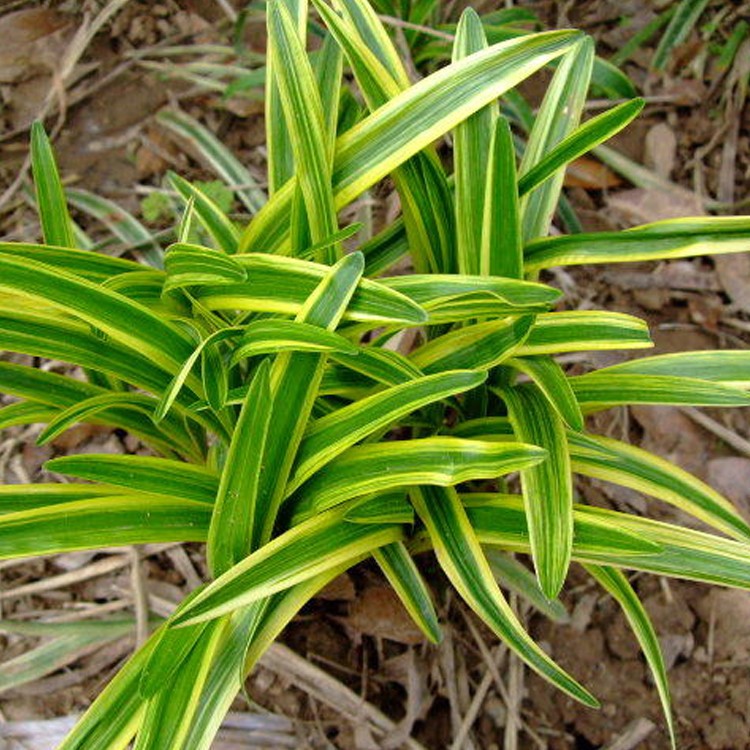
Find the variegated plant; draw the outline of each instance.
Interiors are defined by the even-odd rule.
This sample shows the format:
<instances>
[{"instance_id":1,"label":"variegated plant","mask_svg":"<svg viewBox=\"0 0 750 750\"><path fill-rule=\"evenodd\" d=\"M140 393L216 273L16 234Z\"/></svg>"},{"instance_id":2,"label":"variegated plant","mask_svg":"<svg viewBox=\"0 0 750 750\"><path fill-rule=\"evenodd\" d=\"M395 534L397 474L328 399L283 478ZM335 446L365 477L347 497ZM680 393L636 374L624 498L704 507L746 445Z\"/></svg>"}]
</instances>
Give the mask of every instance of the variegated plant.
<instances>
[{"instance_id":1,"label":"variegated plant","mask_svg":"<svg viewBox=\"0 0 750 750\"><path fill-rule=\"evenodd\" d=\"M554 357L564 352L651 347L647 325L632 316L606 311L552 311L561 293L534 280L540 269L568 264L629 261L748 250L750 220L719 217L662 222L619 233L548 236L566 164L624 127L642 108L638 99L579 124L594 60L592 40L572 30L533 34L488 47L475 13L463 14L449 65L413 85L387 33L365 0L314 1L329 36L314 54L306 53L307 4L299 0L269 0L267 96L269 196L247 227L239 228L202 191L174 175L173 187L185 201L185 217L160 269L80 249L46 136L38 124L33 130L32 157L44 244L0 244L0 348L79 365L81 378L0 361L0 390L20 399L0 410L0 425L46 422L40 441L48 441L76 422L89 421L129 430L157 455L75 455L49 461L49 469L90 483L11 485L0 488L0 558L11 558L106 546L158 542L205 542L213 580L187 598L125 665L76 726L62 748L206 749L248 672L290 619L327 581L372 556L428 639L438 641L441 631L428 588L411 556L431 549L460 596L532 669L587 706L597 700L555 663L526 633L492 575L512 564L497 551L530 555L542 596L554 601L574 560L622 605L649 662L673 735L665 671L654 630L624 572L632 569L750 589L750 528L726 499L679 468L641 449L586 431L586 415L627 403L750 406L750 351L693 352L643 358L571 378ZM575 503L573 474L603 478L672 504L719 532L707 533ZM518 163L509 121L499 112L498 99L550 62L556 70ZM346 254L365 232L361 225L340 226L338 212L390 175L401 199L402 217ZM164 116L171 127L197 133L228 177L236 173L225 151L183 116ZM452 134L454 172L449 177L434 143ZM389 277L386 271L408 252L416 273ZM366 112L342 83L342 65L351 68ZM252 212L265 196L255 187L241 199ZM517 496L503 478L520 474Z\"/></svg>"}]
</instances>

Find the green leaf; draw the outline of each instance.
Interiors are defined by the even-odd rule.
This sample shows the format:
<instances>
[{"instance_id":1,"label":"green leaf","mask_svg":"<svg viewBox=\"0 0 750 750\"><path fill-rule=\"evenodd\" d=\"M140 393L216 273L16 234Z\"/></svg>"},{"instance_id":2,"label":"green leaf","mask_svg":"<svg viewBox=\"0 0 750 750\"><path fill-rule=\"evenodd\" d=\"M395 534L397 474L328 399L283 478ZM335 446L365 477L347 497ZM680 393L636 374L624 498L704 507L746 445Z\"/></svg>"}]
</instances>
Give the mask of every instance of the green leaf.
<instances>
[{"instance_id":1,"label":"green leaf","mask_svg":"<svg viewBox=\"0 0 750 750\"><path fill-rule=\"evenodd\" d=\"M72 222L68 211L64 193L53 152L42 122L38 120L31 125L31 144L30 149L31 167L35 185L37 202L44 240L48 244L68 248L75 247Z\"/></svg>"},{"instance_id":2,"label":"green leaf","mask_svg":"<svg viewBox=\"0 0 750 750\"><path fill-rule=\"evenodd\" d=\"M589 87L594 59L594 42L589 36L578 41L562 58L548 87L528 139L519 170L521 179L538 164L578 126ZM520 206L524 243L548 234L550 223L558 202L565 171L561 166L552 177L521 199Z\"/></svg>"},{"instance_id":3,"label":"green leaf","mask_svg":"<svg viewBox=\"0 0 750 750\"><path fill-rule=\"evenodd\" d=\"M484 622L522 659L533 669L561 690L585 705L596 707L598 703L595 698L555 664L527 634L501 593L457 494L450 488L414 488L411 494L413 504L426 527L441 566L461 596Z\"/></svg>"},{"instance_id":4,"label":"green leaf","mask_svg":"<svg viewBox=\"0 0 750 750\"><path fill-rule=\"evenodd\" d=\"M642 375L674 376L700 379L723 383L738 388L750 388L750 350L729 350L713 351L699 350L652 356L632 360L597 370L601 374L608 373Z\"/></svg>"},{"instance_id":5,"label":"green leaf","mask_svg":"<svg viewBox=\"0 0 750 750\"><path fill-rule=\"evenodd\" d=\"M549 313L542 313L537 316L529 334L515 352L515 356L523 356L561 353L575 351L646 348L653 346L645 321L623 313L578 310Z\"/></svg>"},{"instance_id":6,"label":"green leaf","mask_svg":"<svg viewBox=\"0 0 750 750\"><path fill-rule=\"evenodd\" d=\"M489 547L484 550L487 560L494 575L500 585L517 594L528 602L536 609L550 619L559 623L568 622L570 618L564 605L557 599L549 600L539 587L538 580L528 568L511 555L494 548Z\"/></svg>"},{"instance_id":7,"label":"green leaf","mask_svg":"<svg viewBox=\"0 0 750 750\"><path fill-rule=\"evenodd\" d=\"M203 190L176 174L169 172L168 177L170 182L186 203L192 199L194 212L203 226L216 243L219 248L228 254L232 254L236 252L239 240L239 231L221 208Z\"/></svg>"},{"instance_id":8,"label":"green leaf","mask_svg":"<svg viewBox=\"0 0 750 750\"><path fill-rule=\"evenodd\" d=\"M400 541L382 547L374 551L374 557L387 579L398 595L406 610L431 643L439 643L442 639L442 634L429 590L406 547Z\"/></svg>"},{"instance_id":9,"label":"green leaf","mask_svg":"<svg viewBox=\"0 0 750 750\"><path fill-rule=\"evenodd\" d=\"M490 259L483 251L483 233L488 224L482 219L485 214L485 200L493 197L494 193L489 185L485 191L486 175L495 171L494 165L488 170L488 160L497 117L497 103L493 102L477 112L456 127L453 136L455 188L455 204L458 269L460 273L518 276L520 274L500 274L489 270L489 264L481 261ZM462 14L457 27L453 48L453 62L458 61L488 47L480 17L469 7ZM505 187L514 183L502 181L506 175L497 174L498 183ZM489 206L486 213L491 216Z\"/></svg>"},{"instance_id":10,"label":"green leaf","mask_svg":"<svg viewBox=\"0 0 750 750\"><path fill-rule=\"evenodd\" d=\"M671 219L635 227L626 231L568 235L536 240L525 247L525 265L527 272L534 272L548 267L595 263L612 263L681 258L711 254L746 252L750 249L750 220L746 217L700 217L689 219Z\"/></svg>"},{"instance_id":11,"label":"green leaf","mask_svg":"<svg viewBox=\"0 0 750 750\"><path fill-rule=\"evenodd\" d=\"M579 406L568 379L561 367L555 360L548 356L528 357L510 359L507 364L529 376L566 424L574 430L581 431L584 427L584 419Z\"/></svg>"},{"instance_id":12,"label":"green leaf","mask_svg":"<svg viewBox=\"0 0 750 750\"><path fill-rule=\"evenodd\" d=\"M161 458L133 455L83 454L58 457L45 463L46 470L86 480L123 488L128 491L150 493L210 504L214 502L218 486L216 473L202 466ZM76 487L76 485L63 485L62 487Z\"/></svg>"},{"instance_id":13,"label":"green leaf","mask_svg":"<svg viewBox=\"0 0 750 750\"><path fill-rule=\"evenodd\" d=\"M354 497L374 492L382 492L402 486L425 484L429 485L448 486L475 479L490 479L540 463L545 457L545 452L535 446L521 443L487 442L449 437L428 437L423 439L382 442L352 447L328 463L299 488L290 501L295 512L295 518L324 510Z\"/></svg>"},{"instance_id":14,"label":"green leaf","mask_svg":"<svg viewBox=\"0 0 750 750\"><path fill-rule=\"evenodd\" d=\"M145 260L157 269L162 267L162 252L151 232L133 216L118 204L108 199L103 198L85 190L69 188L66 192L68 202L76 208L90 215L102 223L121 241L125 244L127 250L141 251Z\"/></svg>"},{"instance_id":15,"label":"green leaf","mask_svg":"<svg viewBox=\"0 0 750 750\"><path fill-rule=\"evenodd\" d=\"M287 486L287 493L291 493L323 466L352 445L428 404L442 400L480 385L485 379L485 374L468 371L455 371L420 377L392 387L355 402L313 422L305 434L297 453L295 468Z\"/></svg>"},{"instance_id":16,"label":"green leaf","mask_svg":"<svg viewBox=\"0 0 750 750\"><path fill-rule=\"evenodd\" d=\"M515 435L519 440L545 448L547 455L543 461L521 471L521 482L526 512L528 517L532 554L541 589L549 599L555 598L563 585L570 561L573 539L573 491L569 452L563 422L540 389L533 382L519 387L503 389L501 395L506 404Z\"/></svg>"},{"instance_id":17,"label":"green leaf","mask_svg":"<svg viewBox=\"0 0 750 750\"><path fill-rule=\"evenodd\" d=\"M715 528L739 540L750 539L750 528L732 504L725 498L706 484L682 469L652 453L610 438L568 432L568 439L573 471L624 486L666 501Z\"/></svg>"},{"instance_id":18,"label":"green leaf","mask_svg":"<svg viewBox=\"0 0 750 750\"><path fill-rule=\"evenodd\" d=\"M522 196L533 190L555 174L555 172L610 138L629 124L643 109L644 99L638 98L614 107L582 124L559 143L521 177L518 183L518 192Z\"/></svg>"},{"instance_id":19,"label":"green leaf","mask_svg":"<svg viewBox=\"0 0 750 750\"><path fill-rule=\"evenodd\" d=\"M158 122L171 130L192 145L201 158L211 166L226 184L230 186L251 214L255 213L266 203L266 196L248 169L202 124L181 110L165 110L158 113L156 118Z\"/></svg>"},{"instance_id":20,"label":"green leaf","mask_svg":"<svg viewBox=\"0 0 750 750\"><path fill-rule=\"evenodd\" d=\"M395 97L337 139L333 173L335 204L339 209L466 118L486 105L551 60L564 53L579 37L575 33L561 31L535 35L495 45L438 71ZM242 238L240 250L246 252L262 240L266 246L274 246L285 237L287 225L284 220L290 210L295 186L291 181L281 189L249 226Z\"/></svg>"},{"instance_id":21,"label":"green leaf","mask_svg":"<svg viewBox=\"0 0 750 750\"><path fill-rule=\"evenodd\" d=\"M488 156L489 161L484 188L485 192L481 232L480 270L483 275L507 277L518 279L523 278L523 240L520 213L519 195L516 189L516 173L515 150L509 124L505 117L499 117L493 132Z\"/></svg>"},{"instance_id":22,"label":"green leaf","mask_svg":"<svg viewBox=\"0 0 750 750\"><path fill-rule=\"evenodd\" d=\"M569 382L583 411L595 411L621 404L681 404L699 406L750 406L750 395L739 389L717 383L687 377L592 372L586 375L569 378Z\"/></svg>"},{"instance_id":23,"label":"green leaf","mask_svg":"<svg viewBox=\"0 0 750 750\"><path fill-rule=\"evenodd\" d=\"M403 535L402 527L391 525L375 525L351 524L344 521L343 516L346 510L346 506L317 516L279 535L208 585L174 620L175 626L188 625L215 618L295 585L351 560L355 560L381 546L400 540Z\"/></svg>"},{"instance_id":24,"label":"green leaf","mask_svg":"<svg viewBox=\"0 0 750 750\"><path fill-rule=\"evenodd\" d=\"M211 310L243 310L253 312L268 312L289 315L297 315L307 300L329 271L327 266L303 260L258 253L235 256L247 273L247 282L203 287L195 290L195 298ZM427 321L427 315L419 305L407 296L376 281L361 279L343 319L379 325L394 323L419 324Z\"/></svg>"},{"instance_id":25,"label":"green leaf","mask_svg":"<svg viewBox=\"0 0 750 750\"><path fill-rule=\"evenodd\" d=\"M121 493L121 495L84 499L0 515L0 559L9 559L86 549L157 542L205 541L212 507L207 504L159 496L147 496Z\"/></svg>"},{"instance_id":26,"label":"green leaf","mask_svg":"<svg viewBox=\"0 0 750 750\"><path fill-rule=\"evenodd\" d=\"M450 332L432 340L413 352L411 358L414 363L428 374L445 370L468 369L488 369L497 365L517 351L531 330L534 322L534 316L527 315L501 319L467 326Z\"/></svg>"},{"instance_id":27,"label":"green leaf","mask_svg":"<svg viewBox=\"0 0 750 750\"><path fill-rule=\"evenodd\" d=\"M222 474L211 523L207 552L209 564L215 578L223 573L250 553L252 544L252 521L256 517L255 506L261 473L264 467L265 444L271 418L270 360L264 360L256 371L249 389L234 431Z\"/></svg>"}]
</instances>

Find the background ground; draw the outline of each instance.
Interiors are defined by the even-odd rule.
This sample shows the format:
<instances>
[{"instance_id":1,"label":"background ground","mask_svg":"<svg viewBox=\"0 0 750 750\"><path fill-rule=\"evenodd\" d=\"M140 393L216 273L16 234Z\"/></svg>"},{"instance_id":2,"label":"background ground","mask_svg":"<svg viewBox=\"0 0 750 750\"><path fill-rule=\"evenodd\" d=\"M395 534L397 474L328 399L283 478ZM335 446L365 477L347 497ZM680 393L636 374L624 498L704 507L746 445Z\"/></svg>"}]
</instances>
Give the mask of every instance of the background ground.
<instances>
[{"instance_id":1,"label":"background ground","mask_svg":"<svg viewBox=\"0 0 750 750\"><path fill-rule=\"evenodd\" d=\"M361 566L329 587L292 624L252 679L217 747L459 748L660 749L668 747L656 694L634 640L617 608L574 568L564 600L570 617L560 624L521 608L535 637L603 702L602 711L586 711L522 669L449 591L428 558L421 562L434 585L447 635L440 648L427 647L374 567ZM171 168L193 179L213 179L201 157L153 119L161 107L180 107L202 121L264 181L262 101L241 71L217 71L211 63L253 64L264 43L263 26L251 13L233 59L201 47L175 58L164 58L159 50L173 44L230 44L240 2L206 0L109 3L112 16L89 40L75 35L95 21L104 4L74 0L41 3L5 1L0 17L0 240L37 240L39 232L26 190L27 129L33 118L46 114L66 183L115 200L158 232L164 220L150 195ZM748 3L715 0L660 73L649 70L658 34L622 65L648 99L644 115L613 143L618 150L659 178L658 188L634 172L628 180L589 159L577 164L568 192L587 230L621 228L658 219L706 212L747 213L750 205L750 109L746 105L750 47L746 36L728 63L721 50L750 12ZM750 746L750 594L641 577L634 580L661 637L668 661L681 747L738 750ZM749 346L750 342L750 255L612 267L581 267L549 278L566 290L569 307L601 307L647 318L659 351ZM129 611L146 599L152 612L163 615L204 572L201 548L161 546L134 551L121 549L0 565L0 606L3 618L85 620L106 612ZM600 415L597 430L630 440L681 464L728 495L747 513L750 509L750 415L671 408L633 408ZM134 646L130 636L102 646L85 646L52 676L0 693L0 747L51 747L71 714L83 710ZM597 37L599 54L608 58L670 4L670 0L585 0L578 2L508 2L533 10L548 27L578 26ZM0 473L7 484L43 478L42 462L61 453L139 450L129 437L81 425L43 449L34 445L35 430L8 430L0 440ZM578 488L587 502L643 513L648 502L634 493L591 482ZM29 637L0 636L0 660L6 661L36 645ZM609 353L570 359L571 367L589 369L612 361ZM104 235L103 227L82 215L78 218L93 237ZM675 512L652 503L648 515L674 520ZM448 2L441 12L455 19L461 3ZM543 90L543 79L527 87L532 98ZM393 208L391 196L382 195L383 209ZM492 10L491 3L474 3L478 10Z\"/></svg>"}]
</instances>

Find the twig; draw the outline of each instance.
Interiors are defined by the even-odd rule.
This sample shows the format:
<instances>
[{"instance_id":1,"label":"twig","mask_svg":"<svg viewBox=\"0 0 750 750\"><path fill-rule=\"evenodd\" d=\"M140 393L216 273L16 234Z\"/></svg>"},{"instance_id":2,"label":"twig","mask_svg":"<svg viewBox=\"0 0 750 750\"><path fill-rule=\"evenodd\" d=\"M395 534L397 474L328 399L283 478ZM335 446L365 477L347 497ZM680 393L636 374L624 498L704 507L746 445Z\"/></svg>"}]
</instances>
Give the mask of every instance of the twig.
<instances>
[{"instance_id":1,"label":"twig","mask_svg":"<svg viewBox=\"0 0 750 750\"><path fill-rule=\"evenodd\" d=\"M377 734L388 734L396 730L396 724L373 705L361 699L356 693L322 670L316 667L287 647L277 643L270 646L259 661L262 666L277 674L282 676L319 701L328 705L355 722L366 721ZM411 738L407 738L403 744L411 750L425 750L422 744Z\"/></svg>"},{"instance_id":2,"label":"twig","mask_svg":"<svg viewBox=\"0 0 750 750\"><path fill-rule=\"evenodd\" d=\"M680 411L697 423L720 438L737 451L750 458L750 442L736 433L694 407L686 406L680 408Z\"/></svg>"},{"instance_id":3,"label":"twig","mask_svg":"<svg viewBox=\"0 0 750 750\"><path fill-rule=\"evenodd\" d=\"M631 722L619 736L602 748L602 750L633 750L651 734L656 727L654 723L648 719L642 717Z\"/></svg>"},{"instance_id":4,"label":"twig","mask_svg":"<svg viewBox=\"0 0 750 750\"><path fill-rule=\"evenodd\" d=\"M133 592L133 599L136 621L136 642L138 647L144 644L148 638L149 632L149 617L148 594L138 549L136 546L130 547L131 571L131 584Z\"/></svg>"}]
</instances>

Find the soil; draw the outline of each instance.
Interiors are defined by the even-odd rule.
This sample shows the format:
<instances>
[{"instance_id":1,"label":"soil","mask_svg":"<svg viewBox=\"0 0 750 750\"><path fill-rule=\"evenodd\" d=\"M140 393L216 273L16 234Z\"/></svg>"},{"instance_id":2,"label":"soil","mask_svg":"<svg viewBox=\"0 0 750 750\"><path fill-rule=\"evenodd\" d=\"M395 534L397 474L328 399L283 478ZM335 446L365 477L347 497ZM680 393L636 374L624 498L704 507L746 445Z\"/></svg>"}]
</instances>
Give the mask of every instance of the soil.
<instances>
[{"instance_id":1,"label":"soil","mask_svg":"<svg viewBox=\"0 0 750 750\"><path fill-rule=\"evenodd\" d=\"M585 710L519 666L451 592L432 558L418 560L434 589L447 636L441 647L427 646L374 566L363 564L328 587L284 632L283 642L385 714L396 725L386 737L332 708L285 674L263 666L251 677L237 710L257 705L295 721L301 747L399 748L408 733L426 748L449 748L479 689L485 691L463 748L660 749L669 747L656 691L635 641L616 605L574 566L563 600L571 617L558 624L516 603L530 630L556 660L601 698L601 711ZM97 34L61 88L54 74L77 29L98 9L94 2L7 2L0 12L0 37L15 40L0 52L0 192L5 191L24 168L28 125L45 112L65 181L117 201L137 215L143 198L172 168L192 179L212 179L211 170L153 119L161 107L176 104L205 123L260 177L264 169L262 102L246 93L229 97L143 66L141 60L163 61L157 50L168 43L232 43L231 3L132 0ZM592 159L582 160L570 176L568 193L586 230L601 231L708 210L747 214L750 177L750 110L744 99L750 49L745 43L732 67L720 67L715 46L750 9L746 3L714 0L702 18L703 25L716 19L717 32L700 25L677 49L663 72L648 71L655 42L649 42L622 66L648 99L643 116L610 145L681 188L666 193L633 185ZM656 626L668 664L678 736L682 749L739 750L750 747L750 593L636 575L633 582ZM570 308L602 307L646 318L659 352L750 346L750 255L609 267L582 267L551 273L546 280L563 288ZM0 567L2 616L28 619L50 610L65 616L131 609L132 574L127 555L117 549L105 555L66 555ZM599 432L624 438L675 461L729 496L750 519L750 453L739 451L679 408L635 408L601 414L591 424ZM134 646L130 638L85 651L63 670L0 695L0 722L59 718L83 710ZM577 2L516 2L535 11L549 27L577 26L596 36L600 55L608 57L670 2L587 0ZM44 479L43 461L66 452L137 451L129 437L81 425L45 449L34 445L34 430L9 429L0 443L0 469L6 483ZM147 548L141 570L154 612L182 596L206 572L201 547L187 544L184 549ZM690 524L690 520L631 491L592 481L577 487L585 502ZM21 188L0 198L0 240L36 240L39 228ZM704 413L745 442L750 438L750 415L744 410ZM14 636L0 638L2 661L24 653L35 641ZM263 26L252 15L243 34L248 50L263 51ZM598 353L570 363L581 370L618 361L620 354ZM78 215L87 232L100 237L102 228ZM61 586L54 577L73 572L73 583ZM488 654L496 661L501 685L488 666ZM538 82L526 92L539 97Z\"/></svg>"}]
</instances>

